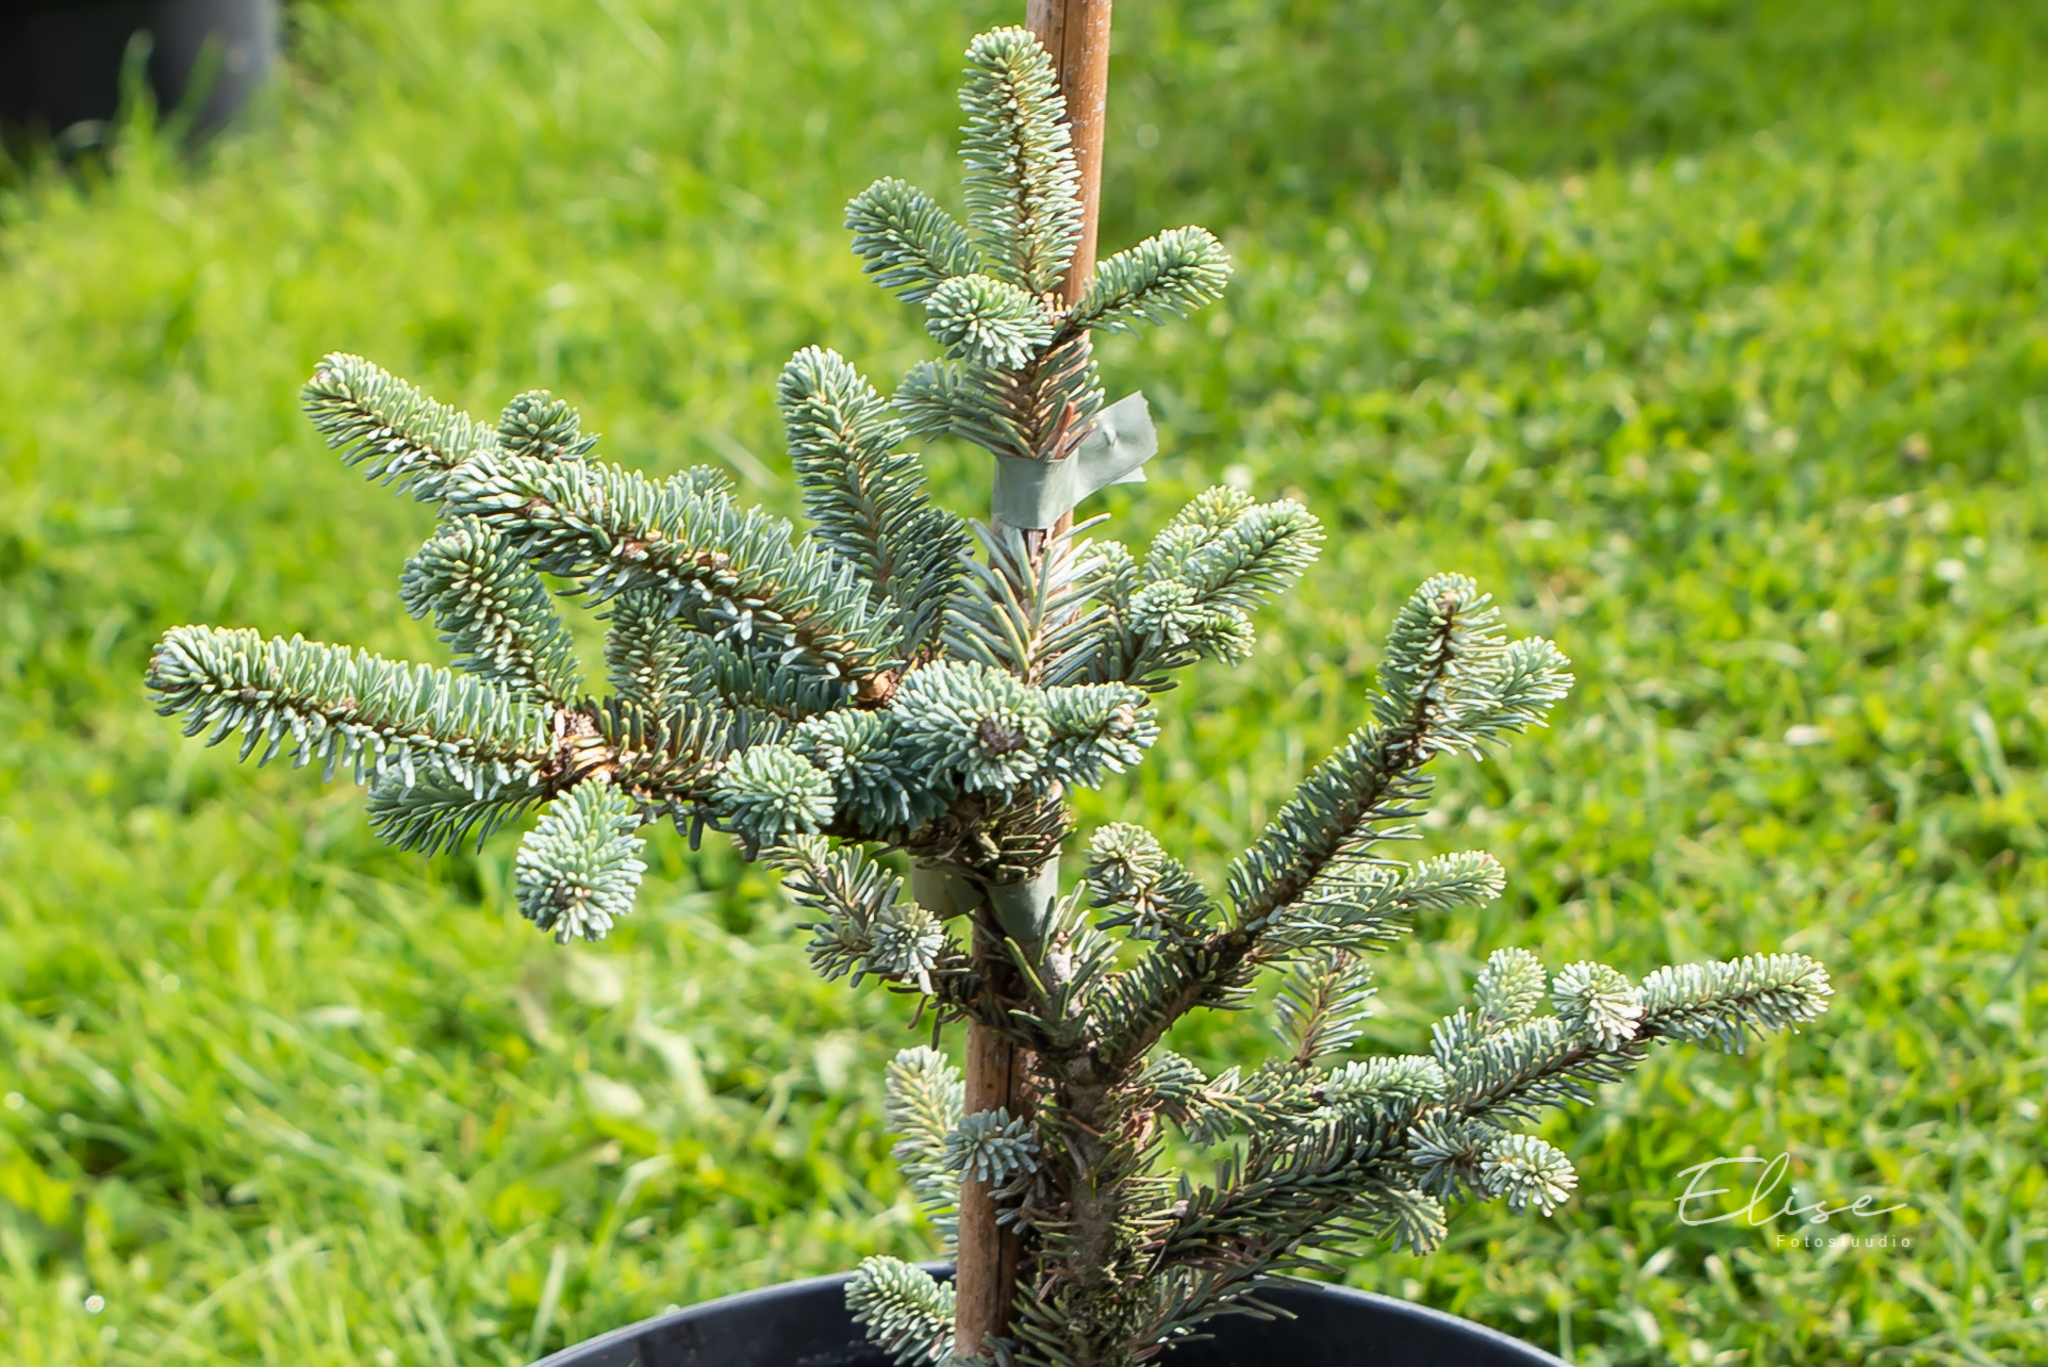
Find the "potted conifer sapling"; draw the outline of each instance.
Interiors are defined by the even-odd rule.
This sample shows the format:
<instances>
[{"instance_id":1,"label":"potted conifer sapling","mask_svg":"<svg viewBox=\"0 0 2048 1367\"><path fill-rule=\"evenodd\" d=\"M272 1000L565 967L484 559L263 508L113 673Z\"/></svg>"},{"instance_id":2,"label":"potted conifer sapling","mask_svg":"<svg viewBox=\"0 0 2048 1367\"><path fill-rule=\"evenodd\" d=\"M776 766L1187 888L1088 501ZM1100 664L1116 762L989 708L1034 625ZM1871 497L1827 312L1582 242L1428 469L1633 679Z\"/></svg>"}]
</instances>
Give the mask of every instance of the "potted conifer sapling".
<instances>
[{"instance_id":1,"label":"potted conifer sapling","mask_svg":"<svg viewBox=\"0 0 2048 1367\"><path fill-rule=\"evenodd\" d=\"M1395 615L1364 724L1313 770L1216 891L1196 880L1153 831L1121 822L1076 835L1067 795L1141 762L1158 733L1152 700L1192 663L1247 658L1255 610L1311 564L1322 532L1306 507L1218 487L1194 498L1140 551L1069 515L1096 488L1137 477L1156 444L1141 396L1106 403L1089 336L1163 322L1216 300L1229 274L1224 248L1202 228L1173 229L1094 265L1057 70L1031 32L1004 28L973 40L963 91L966 225L903 181L879 180L848 206L854 248L878 282L921 310L941 357L916 365L887 398L831 350L799 351L777 389L808 527L743 507L711 469L648 478L599 460L571 408L541 391L515 397L494 427L442 406L357 356L328 355L303 391L307 412L345 458L440 510L438 529L404 568L403 603L437 623L455 667L395 663L352 648L199 625L167 631L148 668L153 698L193 735L365 781L373 829L403 848L439 852L537 812L515 859L519 909L558 940L600 938L633 907L647 825L726 832L808 911L809 956L820 973L914 996L926 1022L965 1027L967 1075L931 1046L905 1048L888 1070L889 1117L906 1176L940 1233L959 1236L956 1277L877 1257L824 1293L845 1304L817 1326L759 1323L724 1349L730 1363L813 1358L857 1322L879 1360L1124 1367L1242 1315L1292 1311L1392 1360L1420 1321L1371 1297L1283 1288L1285 1275L1355 1243L1432 1249L1461 1200L1549 1212L1574 1190L1572 1163L1525 1122L1629 1071L1660 1041L1739 1047L1747 1030L1791 1027L1823 1012L1830 987L1821 964L1789 953L1661 969L1639 982L1590 961L1549 971L1527 950L1494 952L1465 1007L1437 1025L1427 1055L1358 1053L1372 954L1406 932L1415 913L1498 897L1501 867L1485 852L1398 862L1387 846L1423 808L1434 756L1480 750L1542 720L1572 680L1551 642L1507 638L1485 592L1455 573L1428 577ZM1243 1008L1266 973L1284 980L1274 1010L1281 1048L1258 1068L1211 1075L1161 1042L1188 1013ZM976 524L933 502L908 441L946 435L992 456L992 517ZM604 681L594 697L544 574L607 619ZM1164 1170L1169 1135L1230 1153L1213 1177ZM1474 1328L1457 1361L1541 1361L1504 1355ZM1086 849L1077 879L1060 878L1069 837ZM674 1333L712 1323L685 1310Z\"/></svg>"}]
</instances>

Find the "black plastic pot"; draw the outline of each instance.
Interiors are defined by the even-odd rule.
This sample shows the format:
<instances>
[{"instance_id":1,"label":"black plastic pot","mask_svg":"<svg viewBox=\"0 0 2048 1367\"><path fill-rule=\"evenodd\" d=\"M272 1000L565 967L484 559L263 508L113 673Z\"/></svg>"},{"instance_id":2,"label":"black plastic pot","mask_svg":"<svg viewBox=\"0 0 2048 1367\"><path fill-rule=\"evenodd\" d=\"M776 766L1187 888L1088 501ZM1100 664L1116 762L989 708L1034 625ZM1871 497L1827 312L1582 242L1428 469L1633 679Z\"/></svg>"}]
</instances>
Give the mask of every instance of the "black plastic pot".
<instances>
[{"instance_id":1,"label":"black plastic pot","mask_svg":"<svg viewBox=\"0 0 2048 1367\"><path fill-rule=\"evenodd\" d=\"M1268 1290L1261 1297L1295 1317L1269 1321L1229 1315L1209 1322L1214 1337L1181 1345L1165 1355L1161 1367L1493 1367L1567 1367L1559 1358L1485 1327L1397 1299L1341 1288L1287 1286ZM619 1329L548 1357L536 1367L890 1367L890 1358L867 1343L844 1307L844 1274L775 1286L690 1307Z\"/></svg>"},{"instance_id":2,"label":"black plastic pot","mask_svg":"<svg viewBox=\"0 0 2048 1367\"><path fill-rule=\"evenodd\" d=\"M190 111L195 128L215 128L239 109L271 70L278 44L278 0L0 0L0 122L56 133L113 119L120 101L123 60L136 33L149 34L147 76L161 111L180 109L196 82L205 82L198 107Z\"/></svg>"}]
</instances>

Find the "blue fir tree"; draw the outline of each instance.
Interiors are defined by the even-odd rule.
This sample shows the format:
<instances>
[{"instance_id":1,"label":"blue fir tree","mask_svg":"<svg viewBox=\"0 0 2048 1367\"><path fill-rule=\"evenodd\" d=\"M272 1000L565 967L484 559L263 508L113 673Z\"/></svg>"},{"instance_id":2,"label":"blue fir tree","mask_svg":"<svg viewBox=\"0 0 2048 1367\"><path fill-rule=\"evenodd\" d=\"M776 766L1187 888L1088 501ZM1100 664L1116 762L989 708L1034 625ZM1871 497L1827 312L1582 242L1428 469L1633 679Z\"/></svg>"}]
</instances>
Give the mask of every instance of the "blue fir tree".
<instances>
[{"instance_id":1,"label":"blue fir tree","mask_svg":"<svg viewBox=\"0 0 2048 1367\"><path fill-rule=\"evenodd\" d=\"M1200 884L1151 831L1118 823L1088 835L1084 875L1062 896L1058 857L1073 828L1064 795L1138 763L1159 732L1151 703L1177 669L1252 652L1251 614L1310 565L1322 533L1302 505L1213 488L1180 511L1141 553L1068 524L1073 505L1102 484L1137 478L1154 444L1142 397L1106 405L1088 337L1174 319L1219 297L1230 269L1220 243L1199 227L1168 231L1101 263L1072 307L1057 293L1082 222L1067 127L1048 57L1024 29L1002 29L972 43L964 91L967 224L903 181L879 180L848 206L853 245L876 281L919 309L943 357L916 365L887 398L838 354L813 347L791 358L776 392L809 527L738 505L723 477L702 468L656 480L596 460L571 407L539 391L514 398L494 427L452 411L354 355L325 357L303 392L312 421L365 474L440 509L440 527L403 570L404 606L437 624L456 669L391 662L350 648L197 625L168 631L148 668L153 698L192 735L367 782L371 824L394 845L439 852L535 812L515 862L520 911L561 940L601 937L633 907L646 825L726 831L809 911L810 959L825 977L877 978L945 1022L980 1022L1026 1059L1028 1113L964 1109L961 1075L933 1048L907 1048L889 1069L889 1117L907 1178L942 1235L952 1233L963 1181L989 1193L1022 1251L1004 1334L955 1344L954 1289L895 1259L869 1259L848 1291L856 1318L902 1363L992 1360L1062 1367L1140 1361L1329 1249L1375 1240L1427 1252L1461 1200L1552 1212L1576 1183L1567 1155L1521 1128L1539 1109L1581 1100L1670 1040L1739 1049L1748 1030L1791 1027L1823 1012L1830 988L1822 965L1789 953L1659 970L1638 982L1595 962L1549 971L1528 951L1498 951L1424 1056L1356 1054L1373 953L1406 932L1419 908L1456 908L1500 895L1502 870L1483 852L1401 863L1386 850L1427 798L1429 760L1483 748L1542 721L1572 679L1549 641L1506 638L1486 593L1458 574L1427 578L1394 619L1369 720L1313 771L1216 892ZM1271 1061L1214 1077L1159 1042L1190 1011L1242 1008L1264 972L1282 975ZM909 439L944 433L994 456L993 518L977 525L932 502ZM556 599L599 606L609 621L602 699L587 692ZM1233 1154L1210 1183L1162 1170L1167 1129ZM878 855L907 857L914 889Z\"/></svg>"}]
</instances>

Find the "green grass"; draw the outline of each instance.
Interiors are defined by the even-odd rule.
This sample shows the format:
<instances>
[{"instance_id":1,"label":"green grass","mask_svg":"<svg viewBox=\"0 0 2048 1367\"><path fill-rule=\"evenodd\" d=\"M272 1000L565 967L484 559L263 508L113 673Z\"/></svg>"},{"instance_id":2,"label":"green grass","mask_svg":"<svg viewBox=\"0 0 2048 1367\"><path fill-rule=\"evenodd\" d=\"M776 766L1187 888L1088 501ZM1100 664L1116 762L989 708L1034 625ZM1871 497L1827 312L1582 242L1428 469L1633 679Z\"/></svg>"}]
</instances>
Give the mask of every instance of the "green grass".
<instances>
[{"instance_id":1,"label":"green grass","mask_svg":"<svg viewBox=\"0 0 2048 1367\"><path fill-rule=\"evenodd\" d=\"M2048 21L2024 4L1636 0L1554 4L1196 0L1120 13L1105 241L1201 220L1231 242L1240 273L1224 306L1105 356L1113 391L1144 386L1166 433L1153 484L1110 501L1137 536L1209 481L1300 492L1335 535L1244 670L1209 669L1167 700L1167 731L1144 774L1089 801L1088 819L1140 809L1212 878L1318 756L1361 719L1389 609L1431 569L1468 570L1577 659L1582 683L1548 730L1499 761L1448 766L1429 842L1484 846L1509 866L1507 900L1437 920L1388 958L1377 1041L1409 1049L1500 944L1645 971L1671 959L1793 948L1829 961L1839 995L1817 1028L1733 1059L1675 1050L1547 1132L1577 1157L1582 1193L1551 1221L1468 1208L1439 1255L1350 1261L1348 1279L1476 1316L1590 1364L2010 1363L2048 1360L2048 983L2040 969L2048 839ZM391 1L297 7L290 78L250 131L191 167L133 134L103 172L19 177L0 215L0 1335L20 1363L506 1364L676 1303L927 1247L877 1131L879 1062L910 1037L899 1001L815 983L769 883L722 848L656 841L642 910L606 945L558 951L510 911L508 838L473 858L401 858L368 840L355 792L197 751L145 707L141 663L162 626L219 620L437 658L432 634L397 610L395 574L430 517L344 472L296 414L295 389L321 351L356 349L483 413L536 383L572 397L613 457L651 469L723 461L769 505L794 506L768 394L785 356L820 341L886 378L925 351L915 319L861 282L837 221L844 198L881 173L948 185L957 53L1011 6ZM1681 1227L1671 1201L1692 1163L1790 1151L1803 1200L1907 1202L1881 1222L1912 1248L1780 1250L1793 1225ZM1258 1048L1256 1013L1189 1028L1180 1044L1219 1064ZM985 476L956 451L933 452L933 470L954 506L972 510Z\"/></svg>"}]
</instances>

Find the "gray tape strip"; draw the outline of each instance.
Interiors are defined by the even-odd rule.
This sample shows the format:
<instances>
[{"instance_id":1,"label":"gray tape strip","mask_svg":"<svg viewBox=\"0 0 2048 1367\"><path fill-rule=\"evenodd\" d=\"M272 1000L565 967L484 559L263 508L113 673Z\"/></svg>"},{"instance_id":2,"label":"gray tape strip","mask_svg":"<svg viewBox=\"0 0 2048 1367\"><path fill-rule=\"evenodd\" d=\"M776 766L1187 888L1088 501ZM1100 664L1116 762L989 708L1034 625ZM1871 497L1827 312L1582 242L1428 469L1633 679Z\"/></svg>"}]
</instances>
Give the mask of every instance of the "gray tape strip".
<instances>
[{"instance_id":1,"label":"gray tape strip","mask_svg":"<svg viewBox=\"0 0 2048 1367\"><path fill-rule=\"evenodd\" d=\"M1043 939L1049 927L1059 889L1060 863L1056 858L1043 866L1034 878L1022 883L989 885L987 891L990 908L998 925L1011 937L1027 945Z\"/></svg>"},{"instance_id":2,"label":"gray tape strip","mask_svg":"<svg viewBox=\"0 0 2048 1367\"><path fill-rule=\"evenodd\" d=\"M1043 866L1032 880L1013 884L985 884L951 867L912 863L912 895L919 904L941 918L969 914L985 905L1006 935L1028 944L1044 938L1059 891L1060 862L1056 858Z\"/></svg>"},{"instance_id":3,"label":"gray tape strip","mask_svg":"<svg viewBox=\"0 0 2048 1367\"><path fill-rule=\"evenodd\" d=\"M1111 484L1143 482L1143 464L1158 451L1157 435L1142 392L1135 392L1102 410L1072 456L1056 462L998 455L992 502L992 515L1007 527L1022 529L1048 529L1091 494Z\"/></svg>"},{"instance_id":4,"label":"gray tape strip","mask_svg":"<svg viewBox=\"0 0 2048 1367\"><path fill-rule=\"evenodd\" d=\"M968 914L985 902L986 897L982 889L966 876L947 867L913 863L911 871L911 885L913 900L941 919Z\"/></svg>"}]
</instances>

